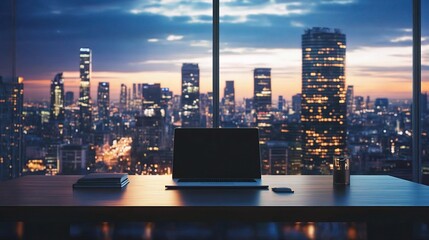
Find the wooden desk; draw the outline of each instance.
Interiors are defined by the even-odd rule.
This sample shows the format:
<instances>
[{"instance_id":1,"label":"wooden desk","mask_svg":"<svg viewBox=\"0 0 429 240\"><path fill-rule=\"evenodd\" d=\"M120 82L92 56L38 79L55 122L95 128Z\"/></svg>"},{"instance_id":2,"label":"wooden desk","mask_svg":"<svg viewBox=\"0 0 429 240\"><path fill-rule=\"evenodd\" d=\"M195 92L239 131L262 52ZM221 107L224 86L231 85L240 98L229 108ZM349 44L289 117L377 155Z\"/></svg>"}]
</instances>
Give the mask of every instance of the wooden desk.
<instances>
[{"instance_id":1,"label":"wooden desk","mask_svg":"<svg viewBox=\"0 0 429 240\"><path fill-rule=\"evenodd\" d=\"M28 176L0 183L0 221L58 221L71 222L94 221L202 221L235 221L315 221L394 221L398 222L415 221L427 221L429 217L429 187L389 176L351 176L351 186L343 188L334 188L332 184L332 176L264 176L263 181L273 187L287 186L294 190L295 194L280 194L267 190L165 190L164 186L172 176L130 176L130 183L124 190L105 190L101 189L83 190L73 190L72 185L80 176Z\"/></svg>"}]
</instances>

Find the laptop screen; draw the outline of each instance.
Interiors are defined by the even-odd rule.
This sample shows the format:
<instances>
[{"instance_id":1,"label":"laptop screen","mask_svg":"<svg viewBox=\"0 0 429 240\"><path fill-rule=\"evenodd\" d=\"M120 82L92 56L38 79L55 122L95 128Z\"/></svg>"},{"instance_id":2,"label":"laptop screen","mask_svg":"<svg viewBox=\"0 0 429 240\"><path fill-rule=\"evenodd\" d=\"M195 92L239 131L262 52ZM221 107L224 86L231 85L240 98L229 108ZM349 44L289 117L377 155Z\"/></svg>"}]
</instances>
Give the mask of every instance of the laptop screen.
<instances>
[{"instance_id":1,"label":"laptop screen","mask_svg":"<svg viewBox=\"0 0 429 240\"><path fill-rule=\"evenodd\" d=\"M175 130L174 141L173 168L173 178L234 178L238 179L243 178L261 178L261 169L258 130L259 129L247 128L179 128Z\"/></svg>"}]
</instances>

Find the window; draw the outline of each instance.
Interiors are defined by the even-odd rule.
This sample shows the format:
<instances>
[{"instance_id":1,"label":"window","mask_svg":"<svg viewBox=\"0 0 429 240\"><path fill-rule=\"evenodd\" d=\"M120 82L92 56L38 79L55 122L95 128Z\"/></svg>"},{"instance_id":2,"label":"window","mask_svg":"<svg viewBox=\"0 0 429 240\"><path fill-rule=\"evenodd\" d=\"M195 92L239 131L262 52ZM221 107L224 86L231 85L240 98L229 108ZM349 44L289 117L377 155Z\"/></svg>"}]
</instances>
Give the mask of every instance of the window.
<instances>
[{"instance_id":1,"label":"window","mask_svg":"<svg viewBox=\"0 0 429 240\"><path fill-rule=\"evenodd\" d=\"M257 126L260 130L264 174L329 174L332 170L332 159L333 155L350 154L353 174L388 174L411 179L412 154L411 149L412 41L411 3L398 1L388 3L395 11L385 11L386 1L310 1L285 3L280 1L260 2L241 2L221 1L220 65L221 87L221 124L225 127ZM231 111L231 96L235 96L235 110ZM231 94L231 89L235 89L235 94Z\"/></svg>"},{"instance_id":2,"label":"window","mask_svg":"<svg viewBox=\"0 0 429 240\"><path fill-rule=\"evenodd\" d=\"M175 127L212 127L212 33L211 29L212 1L129 1L111 2L99 1L81 2L37 0L33 1L17 1L17 74L23 77L25 85L24 123L23 136L26 143L23 158L23 174L79 174L91 172L127 172L133 174L171 174L173 132Z\"/></svg>"},{"instance_id":3,"label":"window","mask_svg":"<svg viewBox=\"0 0 429 240\"><path fill-rule=\"evenodd\" d=\"M0 66L0 76L17 76L12 109L20 120L3 126L18 134L7 142L12 146L23 146L19 141L27 143L14 153L22 161L14 163L2 156L2 169L14 169L25 174L85 173L95 171L122 171L140 174L167 174L171 172L172 134L175 127L213 127L213 109L218 109L220 127L256 127L260 129L264 174L330 174L332 155L348 153L351 157L352 173L368 174L388 174L411 179L412 149L411 105L412 101L412 5L403 1L318 1L312 0L297 2L271 1L261 2L220 0L220 55L213 51L212 20L213 1L129 1L118 3L105 3L36 0L16 2L16 27L11 16L9 20L1 23L12 40L16 29L16 40L2 41L1 48L12 49L16 43L16 74L13 70L14 53L7 53L10 60ZM422 97L427 89L427 13L422 14ZM220 57L219 76L219 103L213 93L213 60ZM427 120L422 109L422 130L423 162L427 161ZM3 8L12 11L14 0L2 2L11 6ZM391 11L385 11L386 3L390 6ZM67 170L60 166L74 166ZM422 9L428 4L423 0Z\"/></svg>"}]
</instances>

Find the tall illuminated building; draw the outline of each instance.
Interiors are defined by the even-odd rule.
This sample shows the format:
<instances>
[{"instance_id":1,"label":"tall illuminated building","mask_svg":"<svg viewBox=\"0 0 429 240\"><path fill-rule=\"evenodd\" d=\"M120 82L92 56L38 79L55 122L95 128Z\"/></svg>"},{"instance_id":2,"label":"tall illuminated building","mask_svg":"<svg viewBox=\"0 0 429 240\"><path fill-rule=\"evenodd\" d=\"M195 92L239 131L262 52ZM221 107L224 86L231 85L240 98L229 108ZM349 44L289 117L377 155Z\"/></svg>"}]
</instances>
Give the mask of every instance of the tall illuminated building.
<instances>
[{"instance_id":1,"label":"tall illuminated building","mask_svg":"<svg viewBox=\"0 0 429 240\"><path fill-rule=\"evenodd\" d=\"M142 107L143 105L143 116L139 118L137 123L139 135L138 141L143 147L144 145L144 150L148 150L151 151L155 149L159 150L162 146L162 142L164 135L164 125L165 113L161 106L161 86L159 83L153 84L145 84L147 83L141 85L141 96L143 100Z\"/></svg>"},{"instance_id":2,"label":"tall illuminated building","mask_svg":"<svg viewBox=\"0 0 429 240\"><path fill-rule=\"evenodd\" d=\"M133 83L133 91L132 95L133 93L132 98L133 100L137 98L137 87L136 83Z\"/></svg>"},{"instance_id":3,"label":"tall illuminated building","mask_svg":"<svg viewBox=\"0 0 429 240\"><path fill-rule=\"evenodd\" d=\"M79 108L79 132L83 139L86 144L90 141L90 135L92 127L92 117L91 113L92 111L90 93L90 84L92 68L92 61L91 50L88 48L80 48L80 66L79 64L80 71L80 81L79 102L78 100Z\"/></svg>"},{"instance_id":4,"label":"tall illuminated building","mask_svg":"<svg viewBox=\"0 0 429 240\"><path fill-rule=\"evenodd\" d=\"M161 93L161 87L159 83L153 84L146 84L146 83L141 85L141 91L143 102L143 110L145 110L151 108L156 108L160 107L162 94Z\"/></svg>"},{"instance_id":5,"label":"tall illuminated building","mask_svg":"<svg viewBox=\"0 0 429 240\"><path fill-rule=\"evenodd\" d=\"M0 180L15 178L20 176L22 172L22 166L24 158L23 133L23 97L24 91L23 78L19 77L9 81L4 80L0 76Z\"/></svg>"},{"instance_id":6,"label":"tall illuminated building","mask_svg":"<svg viewBox=\"0 0 429 240\"><path fill-rule=\"evenodd\" d=\"M49 118L50 126L52 126L52 134L53 139L62 139L63 135L65 115L64 104L64 84L63 73L57 73L51 82L50 91L50 116Z\"/></svg>"},{"instance_id":7,"label":"tall illuminated building","mask_svg":"<svg viewBox=\"0 0 429 240\"><path fill-rule=\"evenodd\" d=\"M213 125L213 113L212 115L213 109L213 94L212 92L208 92L206 93L201 93L199 97L200 103L200 127L205 128L211 128Z\"/></svg>"},{"instance_id":8,"label":"tall illuminated building","mask_svg":"<svg viewBox=\"0 0 429 240\"><path fill-rule=\"evenodd\" d=\"M256 124L260 131L260 143L262 144L266 143L270 139L272 128L272 123L273 117L271 111L272 100L271 77L271 68L255 68L254 71L254 85L253 106L255 110L256 118Z\"/></svg>"},{"instance_id":9,"label":"tall illuminated building","mask_svg":"<svg viewBox=\"0 0 429 240\"><path fill-rule=\"evenodd\" d=\"M272 100L271 81L271 69L269 68L255 68L254 71L254 103L253 103L256 110L257 111L266 111L271 109Z\"/></svg>"},{"instance_id":10,"label":"tall illuminated building","mask_svg":"<svg viewBox=\"0 0 429 240\"><path fill-rule=\"evenodd\" d=\"M348 116L354 112L356 107L355 108L354 87L353 85L349 85L347 86L346 97L347 112L347 116Z\"/></svg>"},{"instance_id":11,"label":"tall illuminated building","mask_svg":"<svg viewBox=\"0 0 429 240\"><path fill-rule=\"evenodd\" d=\"M200 127L200 103L199 99L200 93L199 85L200 79L200 72L198 64L190 63L183 63L181 71L182 78L181 97L181 117L182 127Z\"/></svg>"},{"instance_id":12,"label":"tall illuminated building","mask_svg":"<svg viewBox=\"0 0 429 240\"><path fill-rule=\"evenodd\" d=\"M235 94L234 81L230 80L225 82L224 95L223 99L222 100L222 115L221 113L222 126L226 126L230 125L235 113Z\"/></svg>"},{"instance_id":13,"label":"tall illuminated building","mask_svg":"<svg viewBox=\"0 0 429 240\"><path fill-rule=\"evenodd\" d=\"M334 156L344 154L346 147L346 102L345 69L346 47L346 36L338 29L332 30L328 28L313 28L306 30L302 37L302 96L301 119L303 130L303 173L310 174L329 174L330 170L330 164L332 164Z\"/></svg>"},{"instance_id":14,"label":"tall illuminated building","mask_svg":"<svg viewBox=\"0 0 429 240\"><path fill-rule=\"evenodd\" d=\"M122 113L127 110L127 86L125 84L121 84L120 91L119 108L119 112Z\"/></svg>"},{"instance_id":15,"label":"tall illuminated building","mask_svg":"<svg viewBox=\"0 0 429 240\"><path fill-rule=\"evenodd\" d=\"M102 127L104 130L108 130L110 119L110 92L109 83L107 82L99 82L99 83L97 91L97 98L98 114L99 120L102 124Z\"/></svg>"},{"instance_id":16,"label":"tall illuminated building","mask_svg":"<svg viewBox=\"0 0 429 240\"><path fill-rule=\"evenodd\" d=\"M44 163L46 167L46 174L50 175L54 175L58 173L58 146L61 144L64 137L65 125L65 105L64 82L63 73L57 73L51 82L50 91L50 98L49 120L49 129L48 127L50 139L46 144L46 152L45 159Z\"/></svg>"},{"instance_id":17,"label":"tall illuminated building","mask_svg":"<svg viewBox=\"0 0 429 240\"><path fill-rule=\"evenodd\" d=\"M170 113L167 113L172 110L172 104L173 92L168 88L162 88L161 91L161 108L165 110L164 111L166 114L166 116L169 116Z\"/></svg>"}]
</instances>

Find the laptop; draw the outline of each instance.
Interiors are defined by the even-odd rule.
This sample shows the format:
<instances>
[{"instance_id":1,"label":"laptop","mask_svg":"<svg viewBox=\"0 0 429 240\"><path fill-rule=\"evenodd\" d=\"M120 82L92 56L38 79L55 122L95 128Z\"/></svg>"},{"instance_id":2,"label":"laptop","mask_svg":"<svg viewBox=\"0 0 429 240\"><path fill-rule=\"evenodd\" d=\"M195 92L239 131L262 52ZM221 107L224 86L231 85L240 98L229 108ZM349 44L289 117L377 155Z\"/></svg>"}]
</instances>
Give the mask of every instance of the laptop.
<instances>
[{"instance_id":1,"label":"laptop","mask_svg":"<svg viewBox=\"0 0 429 240\"><path fill-rule=\"evenodd\" d=\"M165 185L166 189L201 188L241 188L268 189L268 185L261 184L261 167L259 141L258 129L254 128L177 128L174 134L173 169L172 183Z\"/></svg>"}]
</instances>

